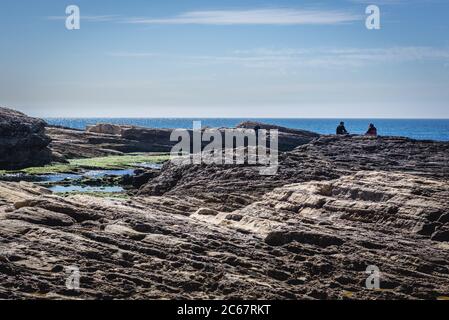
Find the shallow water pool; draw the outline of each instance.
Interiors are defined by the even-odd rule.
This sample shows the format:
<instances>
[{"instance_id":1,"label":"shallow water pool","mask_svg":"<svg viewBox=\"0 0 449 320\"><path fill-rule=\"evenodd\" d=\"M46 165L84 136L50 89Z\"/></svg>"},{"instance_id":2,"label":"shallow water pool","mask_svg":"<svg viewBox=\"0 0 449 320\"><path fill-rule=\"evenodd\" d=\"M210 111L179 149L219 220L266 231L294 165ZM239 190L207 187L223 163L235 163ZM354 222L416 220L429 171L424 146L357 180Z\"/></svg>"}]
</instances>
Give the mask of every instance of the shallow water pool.
<instances>
[{"instance_id":1,"label":"shallow water pool","mask_svg":"<svg viewBox=\"0 0 449 320\"><path fill-rule=\"evenodd\" d=\"M54 186L47 188L50 190L55 193L81 192L89 192L110 193L119 193L124 191L123 187L117 186L107 186L109 187L103 186L98 187L90 186L76 186L73 185L69 186Z\"/></svg>"}]
</instances>

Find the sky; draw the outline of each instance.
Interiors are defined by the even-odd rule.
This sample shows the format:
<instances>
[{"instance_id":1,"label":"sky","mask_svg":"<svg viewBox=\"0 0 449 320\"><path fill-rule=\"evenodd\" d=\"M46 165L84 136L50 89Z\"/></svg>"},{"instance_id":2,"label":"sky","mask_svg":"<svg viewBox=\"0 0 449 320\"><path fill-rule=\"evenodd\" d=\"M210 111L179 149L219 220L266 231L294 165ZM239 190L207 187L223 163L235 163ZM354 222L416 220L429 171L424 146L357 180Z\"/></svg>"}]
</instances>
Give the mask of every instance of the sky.
<instances>
[{"instance_id":1,"label":"sky","mask_svg":"<svg viewBox=\"0 0 449 320\"><path fill-rule=\"evenodd\" d=\"M139 0L117 1L95 0L0 0L0 105L20 110L33 116L46 117L148 117L323 118L449 118L449 0L334 0L330 1L268 0L171 0L157 1ZM372 4L380 8L381 30L368 30L365 25L367 6ZM81 15L81 29L66 30L66 8L70 5L78 5Z\"/></svg>"}]
</instances>

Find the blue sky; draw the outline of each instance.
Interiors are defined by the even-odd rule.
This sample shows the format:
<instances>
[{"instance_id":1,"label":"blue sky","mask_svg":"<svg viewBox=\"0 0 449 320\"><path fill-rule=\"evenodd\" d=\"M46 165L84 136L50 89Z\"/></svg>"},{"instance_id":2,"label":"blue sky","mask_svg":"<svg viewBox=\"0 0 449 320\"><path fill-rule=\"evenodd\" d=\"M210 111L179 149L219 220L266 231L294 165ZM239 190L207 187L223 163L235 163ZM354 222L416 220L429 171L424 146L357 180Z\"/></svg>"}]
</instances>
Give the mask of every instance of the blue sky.
<instances>
[{"instance_id":1,"label":"blue sky","mask_svg":"<svg viewBox=\"0 0 449 320\"><path fill-rule=\"evenodd\" d=\"M108 117L229 117L418 118L449 118L449 0L398 0L268 1L240 0L214 1L210 0L120 1L90 0L67 1L57 0L2 0L0 6L0 105L16 108L35 116ZM365 7L374 3L381 8L381 30L366 30L365 25ZM70 31L65 28L65 7L78 4L81 12L81 29Z\"/></svg>"}]
</instances>

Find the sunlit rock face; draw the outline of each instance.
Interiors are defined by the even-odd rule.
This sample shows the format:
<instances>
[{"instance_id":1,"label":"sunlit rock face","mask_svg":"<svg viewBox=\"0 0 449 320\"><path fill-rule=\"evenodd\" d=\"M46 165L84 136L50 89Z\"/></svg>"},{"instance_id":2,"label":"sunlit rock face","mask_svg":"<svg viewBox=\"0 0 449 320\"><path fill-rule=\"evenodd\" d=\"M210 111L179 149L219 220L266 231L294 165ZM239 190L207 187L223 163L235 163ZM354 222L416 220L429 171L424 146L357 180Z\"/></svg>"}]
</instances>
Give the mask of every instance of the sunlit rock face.
<instances>
[{"instance_id":1,"label":"sunlit rock face","mask_svg":"<svg viewBox=\"0 0 449 320\"><path fill-rule=\"evenodd\" d=\"M22 113L6 108L0 108L0 169L19 169L34 166L39 166L47 164L51 161L51 152L48 146L50 142L50 138L46 136L44 132L46 123L40 119L29 117Z\"/></svg>"}]
</instances>

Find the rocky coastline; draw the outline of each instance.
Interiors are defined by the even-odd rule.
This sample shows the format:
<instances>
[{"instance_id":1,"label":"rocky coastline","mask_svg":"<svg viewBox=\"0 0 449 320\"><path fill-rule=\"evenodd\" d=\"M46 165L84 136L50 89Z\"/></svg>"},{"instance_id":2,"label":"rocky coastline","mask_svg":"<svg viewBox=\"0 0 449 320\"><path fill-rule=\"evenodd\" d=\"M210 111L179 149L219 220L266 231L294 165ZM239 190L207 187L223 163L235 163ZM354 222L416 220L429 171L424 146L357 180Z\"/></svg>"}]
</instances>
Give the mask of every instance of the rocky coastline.
<instances>
[{"instance_id":1,"label":"rocky coastline","mask_svg":"<svg viewBox=\"0 0 449 320\"><path fill-rule=\"evenodd\" d=\"M111 168L139 170L130 175L89 179L83 183L128 186L125 198L78 193L60 194L39 183L27 181L0 181L0 299L432 299L449 299L449 143L394 137L326 136L300 130L276 127L281 133L278 175L262 176L253 167L244 165L176 165L166 160L161 168L132 168L133 161L117 163ZM52 164L62 172L91 169L93 159L129 156L133 153L151 153L151 157L171 150L170 130L100 124L83 131L51 126L12 110L0 108L0 170L19 170ZM368 266L376 266L380 271L380 289L371 290L366 287ZM67 268L74 266L80 270L80 289L67 289ZM241 128L273 128L266 124L242 123Z\"/></svg>"}]
</instances>

